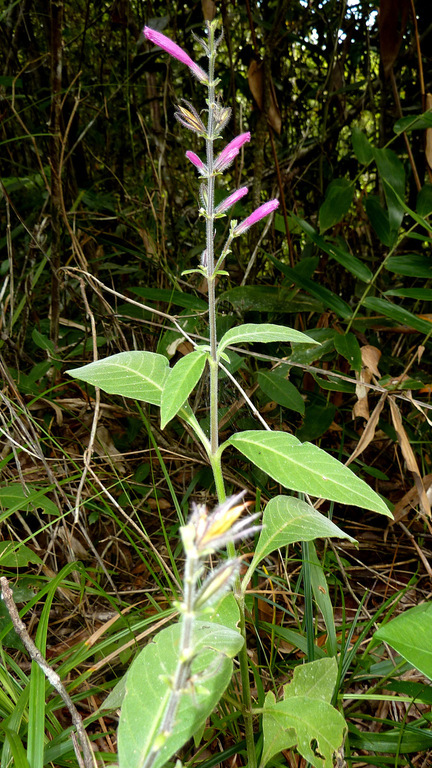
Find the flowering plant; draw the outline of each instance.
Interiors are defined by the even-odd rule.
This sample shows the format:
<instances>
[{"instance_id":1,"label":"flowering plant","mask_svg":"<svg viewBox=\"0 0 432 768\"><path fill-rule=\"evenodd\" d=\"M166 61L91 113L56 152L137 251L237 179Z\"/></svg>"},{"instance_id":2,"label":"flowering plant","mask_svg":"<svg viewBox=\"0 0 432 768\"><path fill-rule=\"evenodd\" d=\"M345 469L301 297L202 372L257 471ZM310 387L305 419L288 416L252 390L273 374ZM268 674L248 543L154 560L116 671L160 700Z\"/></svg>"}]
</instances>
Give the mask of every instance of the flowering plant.
<instances>
[{"instance_id":1,"label":"flowering plant","mask_svg":"<svg viewBox=\"0 0 432 768\"><path fill-rule=\"evenodd\" d=\"M185 153L200 175L200 214L206 221L206 240L198 270L207 278L209 344L199 345L177 326L195 349L170 368L166 356L147 351L123 352L71 371L72 375L112 393L135 398L160 407L162 429L176 416L187 423L203 446L212 470L219 504L211 514L203 506L194 506L190 520L181 530L185 556L184 595L176 605L181 617L180 623L162 631L138 654L127 675L119 729L119 768L161 768L192 736L197 738L209 716L225 692L233 674L233 657L239 656L239 699L226 698L236 705L243 719L248 768L264 767L278 751L295 747L315 768L329 768L346 732L343 715L330 704L338 673L336 640L329 642L327 657L313 661L313 639L309 663L299 667L279 702L270 689L261 707L254 706L251 691L247 647L245 594L252 575L264 558L277 548L302 541L305 560L314 557L308 543L318 537L351 538L312 505L309 495L358 506L389 515L386 505L376 493L345 466L313 444L302 443L289 432L272 432L244 391L243 398L264 428L235 433L220 445L218 423L218 379L220 368L239 386L224 364L230 346L248 343L287 342L316 343L302 332L281 325L248 323L230 328L218 341L216 330L216 279L235 239L278 208L278 199L267 200L241 222L231 221L227 238L219 254L215 253L215 221L247 194L247 186L233 191L215 208L215 183L252 137L247 131L232 139L215 157L214 148L231 115L216 97L215 57L223 36L217 37L217 22L209 22L205 40L199 41L210 65L206 73L183 49L161 33L145 26L144 37L187 66L207 92L206 104L207 124L189 101L178 107L176 117L180 124L205 140L205 162L191 149ZM263 525L255 547L255 553L245 575L241 579L235 542L259 531L252 518L239 519L244 506L239 495L227 499L221 455L231 446L284 487L301 494L301 498L281 494L270 500L263 511ZM210 434L206 433L187 401L208 364L210 399ZM229 559L204 577L205 558L226 545ZM254 729L260 719L264 739L255 742ZM235 593L223 594L233 584Z\"/></svg>"}]
</instances>

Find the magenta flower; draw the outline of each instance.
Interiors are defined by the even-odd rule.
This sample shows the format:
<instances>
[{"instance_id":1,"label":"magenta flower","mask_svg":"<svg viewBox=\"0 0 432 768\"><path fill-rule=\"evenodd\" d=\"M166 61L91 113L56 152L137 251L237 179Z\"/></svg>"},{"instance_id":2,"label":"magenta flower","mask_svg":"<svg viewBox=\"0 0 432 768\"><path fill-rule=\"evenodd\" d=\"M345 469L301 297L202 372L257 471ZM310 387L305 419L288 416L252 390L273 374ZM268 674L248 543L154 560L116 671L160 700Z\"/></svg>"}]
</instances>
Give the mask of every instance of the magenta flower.
<instances>
[{"instance_id":1,"label":"magenta flower","mask_svg":"<svg viewBox=\"0 0 432 768\"><path fill-rule=\"evenodd\" d=\"M246 132L233 139L220 153L216 159L214 165L214 169L217 171L222 171L226 169L239 153L240 148L247 142L250 141L251 136L250 132Z\"/></svg>"},{"instance_id":2,"label":"magenta flower","mask_svg":"<svg viewBox=\"0 0 432 768\"><path fill-rule=\"evenodd\" d=\"M193 74L202 82L207 82L208 80L207 74L193 60L184 50L165 35L149 27L145 26L143 32L146 38L164 50L172 56L190 68Z\"/></svg>"},{"instance_id":3,"label":"magenta flower","mask_svg":"<svg viewBox=\"0 0 432 768\"><path fill-rule=\"evenodd\" d=\"M197 154L192 151L187 151L186 156L193 165L203 174L207 172L207 167L202 161Z\"/></svg>"},{"instance_id":4,"label":"magenta flower","mask_svg":"<svg viewBox=\"0 0 432 768\"><path fill-rule=\"evenodd\" d=\"M216 215L222 213L226 211L245 195L249 192L247 187L244 187L237 190L229 196L222 201L217 207L215 211Z\"/></svg>"},{"instance_id":5,"label":"magenta flower","mask_svg":"<svg viewBox=\"0 0 432 768\"><path fill-rule=\"evenodd\" d=\"M279 206L279 202L277 199L273 199L257 208L252 214L234 228L233 234L236 236L242 234L254 224L274 211Z\"/></svg>"}]
</instances>

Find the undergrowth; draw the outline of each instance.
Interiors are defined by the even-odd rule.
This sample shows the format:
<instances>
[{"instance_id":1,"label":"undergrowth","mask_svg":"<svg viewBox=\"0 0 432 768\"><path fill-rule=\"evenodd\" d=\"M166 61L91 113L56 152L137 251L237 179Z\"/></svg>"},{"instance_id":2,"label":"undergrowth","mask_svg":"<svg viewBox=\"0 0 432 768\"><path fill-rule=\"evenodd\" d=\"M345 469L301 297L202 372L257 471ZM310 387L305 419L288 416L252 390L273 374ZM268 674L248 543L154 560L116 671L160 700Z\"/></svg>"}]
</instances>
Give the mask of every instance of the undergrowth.
<instances>
[{"instance_id":1,"label":"undergrowth","mask_svg":"<svg viewBox=\"0 0 432 768\"><path fill-rule=\"evenodd\" d=\"M225 176L230 187L249 186L251 199L238 200L230 216L240 222L266 199L280 199L275 218L236 240L216 287L218 339L239 324L275 324L306 333L316 344L256 343L231 349L219 375L219 429L221 438L266 426L328 451L387 501L395 521L331 501L318 508L355 540L295 543L265 555L245 591L251 694L258 711L271 691L278 697L304 660L338 659L332 703L345 717L349 731L336 765L428 766L432 747L428 601L431 597L430 456L431 209L430 160L420 149L432 129L421 58L407 64L411 41L421 41L412 17L405 20L401 57L390 44L395 31L381 29L381 51L376 20L347 9L343 18L326 2L326 19L315 9L280 3L253 16L230 5L222 12L225 35L219 68L233 114L226 140L250 128L252 136ZM117 764L118 688L108 710L103 706L143 647L161 630L175 625L182 597L183 555L180 536L193 502L216 506L217 492L207 456L191 430L174 418L162 432L156 406L104 394L65 375L66 370L127 350L145 349L177 364L208 339L207 294L201 274L182 275L199 261L204 232L196 222L195 170L180 151L183 126L174 126L173 103L190 112L198 87L179 64L145 42L134 48L144 22L153 25L147 8L131 6L129 16L87 15L83 32L78 12L67 5L68 22L52 8L49 20L31 3L25 26L16 2L0 18L10 55L3 53L1 161L2 176L1 409L0 565L30 636L62 681L83 720L98 764ZM0 694L2 766L77 766L70 712L22 644L2 600L0 620ZM186 765L247 764L237 675L198 735L180 751ZM247 488L252 514L281 492L280 483L242 455L231 453L223 474L229 494ZM202 30L201 18L181 5L171 8L167 32L192 52L190 29ZM209 388L203 379L193 391L189 402L205 434L209 433ZM390 105L389 84L408 96L414 70L422 87L400 117ZM272 756L272 765L305 766L305 761L292 746ZM244 544L240 578L244 579L259 538ZM344 86L332 87L338 61L344 68ZM351 23L351 47L338 35ZM216 243L223 244L229 231L222 221ZM335 65L320 81L323 59ZM63 73L56 83L55 66L63 57ZM399 631L396 622L406 614L408 623ZM227 191L215 191L218 205Z\"/></svg>"}]
</instances>

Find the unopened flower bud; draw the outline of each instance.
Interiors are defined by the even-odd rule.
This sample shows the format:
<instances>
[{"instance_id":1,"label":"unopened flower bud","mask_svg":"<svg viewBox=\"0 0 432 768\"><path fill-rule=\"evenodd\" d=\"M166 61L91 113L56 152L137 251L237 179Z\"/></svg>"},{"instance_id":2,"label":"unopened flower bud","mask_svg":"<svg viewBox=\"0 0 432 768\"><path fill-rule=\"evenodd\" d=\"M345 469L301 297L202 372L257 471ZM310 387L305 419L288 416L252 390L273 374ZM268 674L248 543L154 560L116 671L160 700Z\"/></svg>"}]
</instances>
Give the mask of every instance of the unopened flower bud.
<instances>
[{"instance_id":1,"label":"unopened flower bud","mask_svg":"<svg viewBox=\"0 0 432 768\"><path fill-rule=\"evenodd\" d=\"M279 206L279 202L277 199L273 199L262 205L258 208L248 217L234 228L233 235L236 236L242 234L254 224L274 211Z\"/></svg>"},{"instance_id":2,"label":"unopened flower bud","mask_svg":"<svg viewBox=\"0 0 432 768\"><path fill-rule=\"evenodd\" d=\"M186 156L194 166L198 169L201 174L203 174L207 173L207 167L199 157L197 154L191 151L187 151Z\"/></svg>"},{"instance_id":3,"label":"unopened flower bud","mask_svg":"<svg viewBox=\"0 0 432 768\"><path fill-rule=\"evenodd\" d=\"M225 199L219 204L215 210L215 214L219 214L224 212L234 205L237 202L245 195L249 192L247 187L244 187L237 190Z\"/></svg>"},{"instance_id":4,"label":"unopened flower bud","mask_svg":"<svg viewBox=\"0 0 432 768\"><path fill-rule=\"evenodd\" d=\"M251 135L249 131L245 133L241 134L231 141L220 153L216 159L214 165L215 171L223 171L230 165L238 154L240 149L244 143L250 141Z\"/></svg>"},{"instance_id":5,"label":"unopened flower bud","mask_svg":"<svg viewBox=\"0 0 432 768\"><path fill-rule=\"evenodd\" d=\"M223 563L208 576L197 595L194 606L195 610L212 604L228 590L239 567L240 562L238 558Z\"/></svg>"},{"instance_id":6,"label":"unopened flower bud","mask_svg":"<svg viewBox=\"0 0 432 768\"><path fill-rule=\"evenodd\" d=\"M208 75L193 60L183 49L166 36L159 32L146 26L145 25L143 32L145 37L156 45L187 66L188 66L192 73L202 82L208 82Z\"/></svg>"}]
</instances>

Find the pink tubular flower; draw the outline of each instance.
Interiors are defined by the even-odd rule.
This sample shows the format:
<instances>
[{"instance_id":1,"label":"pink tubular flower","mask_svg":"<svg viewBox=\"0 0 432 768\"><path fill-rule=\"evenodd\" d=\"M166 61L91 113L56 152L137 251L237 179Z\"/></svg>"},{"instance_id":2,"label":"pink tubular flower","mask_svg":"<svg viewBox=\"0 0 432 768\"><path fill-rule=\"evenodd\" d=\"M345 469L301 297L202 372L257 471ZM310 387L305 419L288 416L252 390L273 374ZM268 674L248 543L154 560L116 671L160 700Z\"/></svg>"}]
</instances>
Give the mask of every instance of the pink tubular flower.
<instances>
[{"instance_id":1,"label":"pink tubular flower","mask_svg":"<svg viewBox=\"0 0 432 768\"><path fill-rule=\"evenodd\" d=\"M187 151L186 156L191 163L201 172L199 173L206 173L207 171L207 167L202 161L197 154L191 151Z\"/></svg>"},{"instance_id":2,"label":"pink tubular flower","mask_svg":"<svg viewBox=\"0 0 432 768\"><path fill-rule=\"evenodd\" d=\"M214 165L214 169L218 171L223 171L228 167L238 154L240 149L244 143L250 141L251 135L249 131L245 133L241 134L232 140L220 153L216 159Z\"/></svg>"},{"instance_id":3,"label":"pink tubular flower","mask_svg":"<svg viewBox=\"0 0 432 768\"><path fill-rule=\"evenodd\" d=\"M233 232L234 236L242 234L254 224L266 216L271 213L279 206L279 202L277 199L273 199L262 205L255 210L252 214L239 224L236 226Z\"/></svg>"},{"instance_id":4,"label":"pink tubular flower","mask_svg":"<svg viewBox=\"0 0 432 768\"><path fill-rule=\"evenodd\" d=\"M229 196L222 201L217 207L215 211L217 215L226 211L245 195L249 192L247 187L244 187L237 190Z\"/></svg>"},{"instance_id":5,"label":"pink tubular flower","mask_svg":"<svg viewBox=\"0 0 432 768\"><path fill-rule=\"evenodd\" d=\"M208 80L207 74L202 70L184 50L165 35L149 27L145 26L143 32L146 38L164 50L172 56L190 68L193 74L202 82L207 82Z\"/></svg>"}]
</instances>

